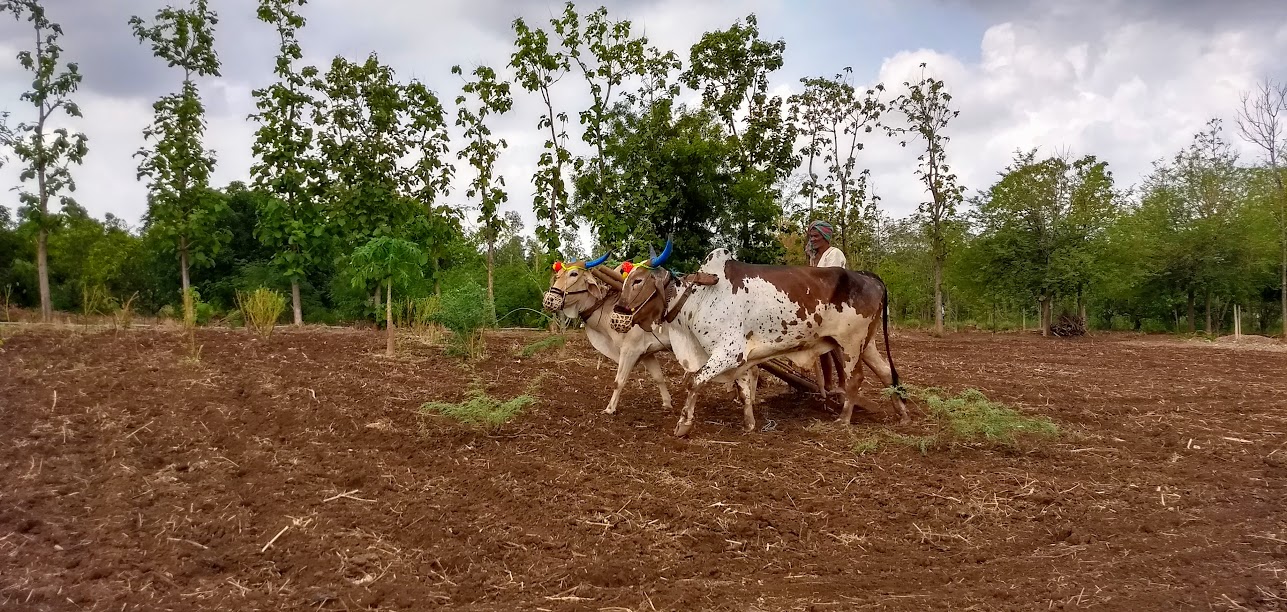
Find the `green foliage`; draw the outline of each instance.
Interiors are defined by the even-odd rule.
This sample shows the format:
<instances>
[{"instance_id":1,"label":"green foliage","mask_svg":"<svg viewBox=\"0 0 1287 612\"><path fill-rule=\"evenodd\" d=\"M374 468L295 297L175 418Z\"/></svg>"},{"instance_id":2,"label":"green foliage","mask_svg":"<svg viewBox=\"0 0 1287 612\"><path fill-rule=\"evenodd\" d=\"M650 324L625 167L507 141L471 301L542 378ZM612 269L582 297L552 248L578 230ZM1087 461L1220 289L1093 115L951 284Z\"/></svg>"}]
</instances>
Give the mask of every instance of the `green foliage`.
<instances>
[{"instance_id":1,"label":"green foliage","mask_svg":"<svg viewBox=\"0 0 1287 612\"><path fill-rule=\"evenodd\" d=\"M323 186L318 196L333 239L340 244L364 244L374 237L389 236L423 242L431 255L437 257L435 245L445 243L456 230L458 214L453 209L435 204L438 197L446 194L454 169L446 160L448 141L445 112L438 98L420 82L399 83L391 70L373 53L362 64L335 57L326 73L309 82L315 92L312 111L319 162L307 164L314 184Z\"/></svg>"},{"instance_id":2,"label":"green foliage","mask_svg":"<svg viewBox=\"0 0 1287 612\"><path fill-rule=\"evenodd\" d=\"M0 5L0 11L9 12L19 21L25 13L34 30L35 40L34 50L21 50L16 57L23 68L33 73L32 88L19 96L22 101L31 103L36 109L35 121L19 123L15 133L7 124L8 111L0 115L0 145L12 149L17 158L25 165L18 176L22 182L36 181L37 191L20 190L18 199L27 218L37 226L39 292L43 315L47 318L52 308L50 295L45 241L49 232L58 226L58 216L49 209L49 201L56 198L63 206L74 205L74 200L63 192L74 192L76 188L68 164L81 164L88 151L86 135L61 127L46 131L47 125L60 110L69 117L82 117L79 106L68 97L77 90L82 78L76 62L60 66L62 49L58 39L62 34L62 26L47 19L44 9L39 0L8 0Z\"/></svg>"},{"instance_id":3,"label":"green foliage","mask_svg":"<svg viewBox=\"0 0 1287 612\"><path fill-rule=\"evenodd\" d=\"M257 237L274 251L273 264L293 283L299 283L318 264L326 245L326 226L318 205L316 179L320 173L315 156L311 155L315 131L306 121L306 114L313 101L307 89L308 81L316 77L317 70L312 66L297 71L294 63L302 58L302 52L294 33L305 25L305 19L291 8L296 5L302 6L307 0L261 0L257 14L260 20L273 25L279 37L280 49L274 70L279 80L272 85L252 91L259 113L250 116L260 123L252 149L258 160L250 168L257 187L268 190L274 197L262 199L257 228Z\"/></svg>"},{"instance_id":4,"label":"green foliage","mask_svg":"<svg viewBox=\"0 0 1287 612\"><path fill-rule=\"evenodd\" d=\"M415 244L405 240L383 236L372 239L363 246L354 251L350 258L351 280L355 288L365 288L372 283L391 284L396 287L405 287L423 275L423 266L427 264L427 255Z\"/></svg>"},{"instance_id":5,"label":"green foliage","mask_svg":"<svg viewBox=\"0 0 1287 612\"><path fill-rule=\"evenodd\" d=\"M733 150L730 206L722 210L719 234L740 260L759 263L775 263L781 256L781 246L776 238L781 217L780 194L776 186L792 172L801 159L792 151L798 128L790 119L780 96L768 96L769 75L782 67L786 41L769 42L760 38L756 17L753 13L724 31L707 32L690 50L689 68L679 76L680 83L702 92L703 106L723 121Z\"/></svg>"},{"instance_id":6,"label":"green foliage","mask_svg":"<svg viewBox=\"0 0 1287 612\"><path fill-rule=\"evenodd\" d=\"M180 92L163 96L153 104L154 122L143 131L144 140L153 142L153 149L142 148L134 155L141 158L137 178L149 178L148 209L145 224L173 244L178 255L183 285L187 289L189 265L208 266L213 256L230 238L230 233L219 227L219 219L227 210L225 198L208 187L209 177L215 165L214 152L204 148L205 110L193 77L220 76L220 62L214 48L213 28L218 22L217 14L209 9L207 0L193 0L190 9L177 9L167 6L157 12L151 26L135 15L128 20L133 34L141 43L150 44L155 57L184 72Z\"/></svg>"},{"instance_id":7,"label":"green foliage","mask_svg":"<svg viewBox=\"0 0 1287 612\"><path fill-rule=\"evenodd\" d=\"M524 407L536 402L535 398L526 394L502 401L487 394L479 385L471 390L467 399L458 403L436 402L425 403L421 408L422 413L436 413L453 419L468 426L481 428L489 433L494 433L520 413Z\"/></svg>"},{"instance_id":8,"label":"green foliage","mask_svg":"<svg viewBox=\"0 0 1287 612\"><path fill-rule=\"evenodd\" d=\"M252 292L237 292L238 312L246 324L250 328L263 339L267 340L271 335L286 306L286 300L284 296L277 292L265 287L260 287Z\"/></svg>"},{"instance_id":9,"label":"green foliage","mask_svg":"<svg viewBox=\"0 0 1287 612\"><path fill-rule=\"evenodd\" d=\"M529 92L538 92L546 109L537 122L537 129L550 131L532 181L536 189L532 203L538 222L534 234L552 260L561 256L560 218L569 226L568 194L563 172L572 158L566 144L568 136L566 129L568 117L566 112L556 112L552 100L552 86L570 70L568 55L551 47L548 33L540 28L532 29L520 18L513 22L516 50L511 56L510 66L515 70L518 84Z\"/></svg>"}]
</instances>

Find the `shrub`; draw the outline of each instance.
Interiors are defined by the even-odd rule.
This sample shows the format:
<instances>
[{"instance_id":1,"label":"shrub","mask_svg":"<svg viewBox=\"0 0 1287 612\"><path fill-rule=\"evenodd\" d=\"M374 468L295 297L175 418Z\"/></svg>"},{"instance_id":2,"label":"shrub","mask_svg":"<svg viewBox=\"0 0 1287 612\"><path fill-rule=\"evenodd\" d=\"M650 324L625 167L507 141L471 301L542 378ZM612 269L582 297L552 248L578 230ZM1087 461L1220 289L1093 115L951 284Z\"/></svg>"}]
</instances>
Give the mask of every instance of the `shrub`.
<instances>
[{"instance_id":1,"label":"shrub","mask_svg":"<svg viewBox=\"0 0 1287 612\"><path fill-rule=\"evenodd\" d=\"M561 335L553 335L534 342L523 347L516 352L516 356L530 357L540 352L553 348L562 347L566 342L566 336Z\"/></svg>"},{"instance_id":2,"label":"shrub","mask_svg":"<svg viewBox=\"0 0 1287 612\"><path fill-rule=\"evenodd\" d=\"M281 294L265 287L260 287L249 293L238 291L236 295L240 313L249 327L262 338L266 340L270 337L277 322L286 309L286 298Z\"/></svg>"},{"instance_id":3,"label":"shrub","mask_svg":"<svg viewBox=\"0 0 1287 612\"><path fill-rule=\"evenodd\" d=\"M448 353L473 359L480 359L486 350L481 330L489 321L485 292L481 286L476 283L468 281L444 291L441 299L439 320L453 334L448 343Z\"/></svg>"}]
</instances>

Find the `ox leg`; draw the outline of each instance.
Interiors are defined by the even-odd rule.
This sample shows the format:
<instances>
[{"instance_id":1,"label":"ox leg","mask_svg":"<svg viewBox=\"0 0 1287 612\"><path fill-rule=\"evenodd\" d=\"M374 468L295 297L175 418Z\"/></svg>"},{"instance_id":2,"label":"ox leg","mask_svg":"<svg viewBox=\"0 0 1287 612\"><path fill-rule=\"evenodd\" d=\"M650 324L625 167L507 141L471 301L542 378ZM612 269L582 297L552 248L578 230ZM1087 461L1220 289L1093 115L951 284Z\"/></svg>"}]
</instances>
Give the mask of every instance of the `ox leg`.
<instances>
[{"instance_id":1,"label":"ox leg","mask_svg":"<svg viewBox=\"0 0 1287 612\"><path fill-rule=\"evenodd\" d=\"M628 379L636 364L640 361L641 357L639 353L623 347L621 353L618 358L618 367L615 379L615 388L607 408L605 408L604 413L609 414L615 414L621 394Z\"/></svg>"},{"instance_id":2,"label":"ox leg","mask_svg":"<svg viewBox=\"0 0 1287 612\"><path fill-rule=\"evenodd\" d=\"M744 375L737 380L737 383L742 392L744 403L744 429L748 432L753 432L755 428L754 405L757 391L759 376L758 372L760 368L752 367Z\"/></svg>"},{"instance_id":3,"label":"ox leg","mask_svg":"<svg viewBox=\"0 0 1287 612\"><path fill-rule=\"evenodd\" d=\"M722 348L713 353L702 368L697 372L688 388L688 396L680 419L674 431L674 436L683 437L690 433L695 421L695 407L699 390L704 385L719 375L736 369L742 362L742 347L735 345Z\"/></svg>"},{"instance_id":4,"label":"ox leg","mask_svg":"<svg viewBox=\"0 0 1287 612\"><path fill-rule=\"evenodd\" d=\"M690 433L694 423L694 417L696 401L701 384L695 378L688 387L686 400L681 415L680 419L673 432L676 437L685 437Z\"/></svg>"},{"instance_id":5,"label":"ox leg","mask_svg":"<svg viewBox=\"0 0 1287 612\"><path fill-rule=\"evenodd\" d=\"M668 410L672 407L672 399L668 387L667 382L659 363L654 355L646 355L640 358L640 361L654 380L658 386L664 408Z\"/></svg>"},{"instance_id":6,"label":"ox leg","mask_svg":"<svg viewBox=\"0 0 1287 612\"><path fill-rule=\"evenodd\" d=\"M894 384L892 368L881 353L876 342L869 342L863 352L863 361L874 373L884 387L892 387ZM893 398L900 417L900 424L908 424L910 420L905 401L900 395L895 394Z\"/></svg>"},{"instance_id":7,"label":"ox leg","mask_svg":"<svg viewBox=\"0 0 1287 612\"><path fill-rule=\"evenodd\" d=\"M863 372L862 368L864 347L860 345L847 349L842 345L840 349L843 364L842 369L848 373L844 382L843 393L843 408L837 422L846 426L850 424L854 406L856 405L863 379Z\"/></svg>"}]
</instances>

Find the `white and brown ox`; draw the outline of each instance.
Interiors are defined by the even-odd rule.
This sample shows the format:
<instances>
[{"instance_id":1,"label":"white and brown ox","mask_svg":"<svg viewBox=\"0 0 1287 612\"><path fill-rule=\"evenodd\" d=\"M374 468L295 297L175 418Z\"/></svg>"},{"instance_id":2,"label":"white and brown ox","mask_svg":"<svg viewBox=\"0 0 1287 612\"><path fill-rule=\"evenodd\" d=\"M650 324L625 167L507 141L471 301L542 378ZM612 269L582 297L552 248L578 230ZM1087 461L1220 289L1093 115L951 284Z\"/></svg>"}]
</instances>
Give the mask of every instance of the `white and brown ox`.
<instances>
[{"instance_id":1,"label":"white and brown ox","mask_svg":"<svg viewBox=\"0 0 1287 612\"><path fill-rule=\"evenodd\" d=\"M845 377L843 409L838 421L848 425L862 384L862 363L866 363L885 385L900 390L898 376L888 351L887 289L877 275L831 267L755 265L733 260L724 248L710 252L699 272L680 279L660 266L670 251L669 242L661 257L649 262L653 268L636 267L627 278L611 320L616 331L636 329L668 334L675 357L693 375L683 411L674 433L685 437L693 428L695 406L699 389L708 382L727 382L753 372L756 365L774 358L786 358L802 368L811 367L820 355L839 348ZM893 397L902 423L910 421L901 393ZM747 401L744 414L745 427L752 431L755 423L751 402ZM886 354L882 356L874 339L884 325Z\"/></svg>"},{"instance_id":2,"label":"white and brown ox","mask_svg":"<svg viewBox=\"0 0 1287 612\"><path fill-rule=\"evenodd\" d=\"M615 414L622 390L636 363L641 363L658 386L664 407L671 408L672 402L667 383L655 355L658 351L669 350L669 344L662 335L650 333L640 328L630 329L623 333L614 330L610 324L610 314L618 301L619 291L590 271L608 259L606 254L596 260L566 263L556 261L554 278L543 299L545 309L561 313L570 318L579 318L584 322L587 338L594 348L617 364L616 388L604 413ZM619 276L624 268L619 265L616 270Z\"/></svg>"}]
</instances>

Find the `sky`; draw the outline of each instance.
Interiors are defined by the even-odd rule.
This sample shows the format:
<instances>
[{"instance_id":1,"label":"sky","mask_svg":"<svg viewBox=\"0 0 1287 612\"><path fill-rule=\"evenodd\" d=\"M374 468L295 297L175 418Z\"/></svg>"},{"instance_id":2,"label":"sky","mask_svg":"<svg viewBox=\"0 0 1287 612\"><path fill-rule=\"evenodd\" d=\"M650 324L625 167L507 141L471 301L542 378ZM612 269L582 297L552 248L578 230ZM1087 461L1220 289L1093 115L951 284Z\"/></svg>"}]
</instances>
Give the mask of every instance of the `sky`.
<instances>
[{"instance_id":1,"label":"sky","mask_svg":"<svg viewBox=\"0 0 1287 612\"><path fill-rule=\"evenodd\" d=\"M1235 123L1241 95L1266 77L1287 81L1287 65L1274 59L1287 56L1287 3L1269 0L1086 0L1074 3L1051 0L610 0L577 6L583 14L603 3L613 19L626 19L656 47L675 51L686 64L689 48L705 32L723 29L754 13L763 39L786 41L785 66L772 75L771 92L785 97L800 90L800 78L834 75L849 66L859 87L884 83L891 98L927 64L927 74L943 80L960 115L948 126L948 160L970 195L989 187L1018 150L1097 156L1108 162L1122 188L1140 182L1156 160L1174 155L1213 117L1224 120L1225 135L1251 164L1259 152L1238 139ZM87 134L90 152L82 166L73 166L77 202L98 218L110 212L137 227L145 211L146 184L136 179L139 150L155 99L178 89L182 73L157 59L133 37L127 22L133 14L149 20L167 0L44 0L49 18L63 26L64 59L78 63L85 80L73 97L85 116L80 119L59 118L55 123ZM308 25L299 33L307 64L326 66L337 54L359 62L373 52L403 80L418 79L435 92L453 114L463 80L450 72L451 65L505 67L513 48L512 21L519 16L537 28L562 11L562 3L540 0L311 0L302 10ZM222 76L198 81L208 112L206 143L218 157L212 185L248 180L254 129L252 89L270 84L277 39L271 27L254 19L257 0L212 0L219 19L215 34ZM545 137L536 126L541 109L538 96L516 89L514 110L498 119L493 130L510 144L497 164L509 187L510 199L503 209L519 211L529 235L533 226L531 177ZM917 152L881 135L869 135L857 166L871 169L871 182L887 216L906 217L926 196L914 173ZM34 39L28 22L0 16L0 109L12 112L11 123L34 120L34 108L18 99L31 80L14 56ZM556 105L573 111L588 106L584 81L574 72L556 84ZM472 171L461 161L450 202L461 202ZM17 188L19 168L12 161L0 170L0 185ZM16 209L17 193L9 190L0 203ZM574 154L589 151L574 134Z\"/></svg>"}]
</instances>

